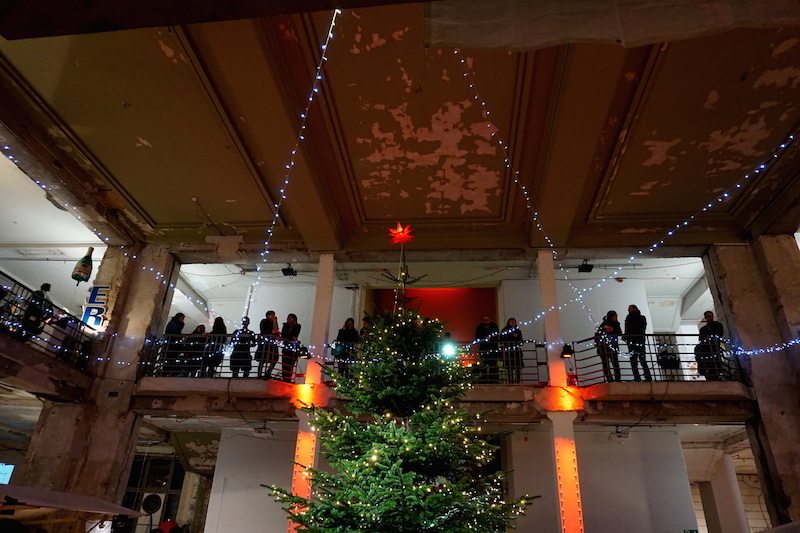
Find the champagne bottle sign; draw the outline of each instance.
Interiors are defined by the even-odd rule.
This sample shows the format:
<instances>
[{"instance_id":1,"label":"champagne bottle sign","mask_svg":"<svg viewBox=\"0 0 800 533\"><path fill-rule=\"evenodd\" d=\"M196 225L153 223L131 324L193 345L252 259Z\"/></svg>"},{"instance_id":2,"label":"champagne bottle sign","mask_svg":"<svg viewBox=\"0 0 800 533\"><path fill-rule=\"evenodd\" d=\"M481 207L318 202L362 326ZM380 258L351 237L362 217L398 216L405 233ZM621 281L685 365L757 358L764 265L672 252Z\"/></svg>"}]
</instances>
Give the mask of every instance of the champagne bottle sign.
<instances>
[{"instance_id":1,"label":"champagne bottle sign","mask_svg":"<svg viewBox=\"0 0 800 533\"><path fill-rule=\"evenodd\" d=\"M72 279L77 281L76 286L81 282L87 282L91 275L93 266L92 263L92 254L94 250L94 247L89 247L84 257L83 257L76 263L71 276Z\"/></svg>"}]
</instances>

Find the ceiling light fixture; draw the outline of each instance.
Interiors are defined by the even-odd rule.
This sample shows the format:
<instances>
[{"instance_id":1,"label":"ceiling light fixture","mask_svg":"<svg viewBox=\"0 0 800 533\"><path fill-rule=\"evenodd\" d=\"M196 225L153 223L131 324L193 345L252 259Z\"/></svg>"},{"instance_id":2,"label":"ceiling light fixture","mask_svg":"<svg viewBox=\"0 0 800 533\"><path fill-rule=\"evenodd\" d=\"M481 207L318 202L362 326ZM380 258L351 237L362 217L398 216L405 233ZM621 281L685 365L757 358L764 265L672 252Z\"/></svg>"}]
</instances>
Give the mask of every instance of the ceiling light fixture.
<instances>
[{"instance_id":1,"label":"ceiling light fixture","mask_svg":"<svg viewBox=\"0 0 800 533\"><path fill-rule=\"evenodd\" d=\"M594 265L589 263L589 259L584 259L580 265L578 267L578 271L582 273L589 273L593 271Z\"/></svg>"}]
</instances>

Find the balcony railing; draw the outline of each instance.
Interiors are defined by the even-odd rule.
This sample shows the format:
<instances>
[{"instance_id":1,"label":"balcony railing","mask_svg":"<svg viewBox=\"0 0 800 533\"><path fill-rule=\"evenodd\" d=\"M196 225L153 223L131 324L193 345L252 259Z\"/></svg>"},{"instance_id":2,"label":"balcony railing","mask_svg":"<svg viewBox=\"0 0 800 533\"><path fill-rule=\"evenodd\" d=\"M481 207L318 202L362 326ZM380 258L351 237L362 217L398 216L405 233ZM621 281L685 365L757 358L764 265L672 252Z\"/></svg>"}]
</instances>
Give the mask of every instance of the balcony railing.
<instances>
[{"instance_id":1,"label":"balcony railing","mask_svg":"<svg viewBox=\"0 0 800 533\"><path fill-rule=\"evenodd\" d=\"M185 377L277 379L294 383L298 377L297 360L308 357L308 349L298 342L285 342L277 337L254 334L239 336L233 334L221 335L167 335L157 338L147 339L142 354L141 375L157 377Z\"/></svg>"},{"instance_id":2,"label":"balcony railing","mask_svg":"<svg viewBox=\"0 0 800 533\"><path fill-rule=\"evenodd\" d=\"M44 293L30 289L4 273L0 272L0 333L19 340L34 349L64 362L79 370L87 371L93 336L93 329L65 310L54 305L44 297Z\"/></svg>"},{"instance_id":3,"label":"balcony railing","mask_svg":"<svg viewBox=\"0 0 800 533\"><path fill-rule=\"evenodd\" d=\"M572 343L575 350L573 379L578 386L585 386L604 382L659 381L730 381L742 379L737 362L722 339L702 339L698 334L647 334L641 343L619 341L618 349L595 342L594 337Z\"/></svg>"},{"instance_id":4,"label":"balcony railing","mask_svg":"<svg viewBox=\"0 0 800 533\"><path fill-rule=\"evenodd\" d=\"M304 376L298 370L296 362L309 356L306 347L298 343L287 343L277 337L254 334L243 340L230 335L168 335L148 340L142 352L142 375L157 377L189 377L275 379L293 383ZM471 366L476 383L499 384L544 384L548 382L546 353L543 345L532 342L518 343L494 343L481 349L477 344L451 342L454 352L441 356L458 358L464 366ZM323 359L325 366L346 374L355 360L361 343L334 343L324 351Z\"/></svg>"}]
</instances>

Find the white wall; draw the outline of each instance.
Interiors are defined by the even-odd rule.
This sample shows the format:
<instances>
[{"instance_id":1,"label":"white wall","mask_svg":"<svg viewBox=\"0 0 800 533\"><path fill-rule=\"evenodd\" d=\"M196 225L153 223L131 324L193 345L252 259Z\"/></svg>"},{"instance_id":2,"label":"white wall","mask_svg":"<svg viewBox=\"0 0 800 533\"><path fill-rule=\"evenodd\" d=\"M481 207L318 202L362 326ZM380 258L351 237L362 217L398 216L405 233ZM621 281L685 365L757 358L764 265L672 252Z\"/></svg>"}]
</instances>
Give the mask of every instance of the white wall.
<instances>
[{"instance_id":1,"label":"white wall","mask_svg":"<svg viewBox=\"0 0 800 533\"><path fill-rule=\"evenodd\" d=\"M560 527L553 446L549 419L540 424L532 425L530 431L513 431L505 440L507 463L503 467L509 471L508 476L510 497L517 498L527 494L532 497L538 496L527 509L525 514L516 521L517 531L524 533L560 533Z\"/></svg>"},{"instance_id":2,"label":"white wall","mask_svg":"<svg viewBox=\"0 0 800 533\"><path fill-rule=\"evenodd\" d=\"M290 488L296 433L291 430L276 430L273 438L262 438L247 430L224 429L221 437L205 525L205 533L228 533L256 531L266 533L284 533L287 527L287 516L279 504L271 498L269 489L260 486L263 484Z\"/></svg>"},{"instance_id":3,"label":"white wall","mask_svg":"<svg viewBox=\"0 0 800 533\"><path fill-rule=\"evenodd\" d=\"M622 283L607 281L599 287L583 293L583 303L573 302L566 305L560 312L562 335L563 339L576 340L592 337L594 330L608 310L616 310L623 325L629 304L636 304L648 320L648 332L652 332L650 316L644 281L640 280L626 280ZM513 316L520 322L530 319L541 311L539 280L513 280L501 282L499 293L501 320ZM524 335L528 338L543 339L543 322L539 320L522 327ZM568 282L562 280L556 282L557 290L560 304L564 304L576 296L570 288ZM572 285L579 289L595 286L598 281L574 281Z\"/></svg>"},{"instance_id":4,"label":"white wall","mask_svg":"<svg viewBox=\"0 0 800 533\"><path fill-rule=\"evenodd\" d=\"M585 528L587 533L604 533L615 531L662 533L673 533L698 527L693 507L688 476L677 432L671 429L650 428L631 431L622 444L609 437L615 428L577 425L575 429Z\"/></svg>"},{"instance_id":5,"label":"white wall","mask_svg":"<svg viewBox=\"0 0 800 533\"><path fill-rule=\"evenodd\" d=\"M316 292L316 283L272 284L262 282L256 290L248 314L251 320L251 329L258 331L259 324L268 310L274 310L281 324L286 321L288 313L296 314L301 327L300 342L308 343L311 330L311 321ZM356 328L360 328L360 317L354 315L356 292L340 287L334 287L334 291L330 322L328 328L330 340L334 339L338 331L343 325L346 318L353 317L356 322ZM209 298L208 303L216 316L224 316L230 334L233 327L238 327L244 308L246 298L244 293L241 298L224 300ZM187 323L185 332L191 331L195 325Z\"/></svg>"}]
</instances>

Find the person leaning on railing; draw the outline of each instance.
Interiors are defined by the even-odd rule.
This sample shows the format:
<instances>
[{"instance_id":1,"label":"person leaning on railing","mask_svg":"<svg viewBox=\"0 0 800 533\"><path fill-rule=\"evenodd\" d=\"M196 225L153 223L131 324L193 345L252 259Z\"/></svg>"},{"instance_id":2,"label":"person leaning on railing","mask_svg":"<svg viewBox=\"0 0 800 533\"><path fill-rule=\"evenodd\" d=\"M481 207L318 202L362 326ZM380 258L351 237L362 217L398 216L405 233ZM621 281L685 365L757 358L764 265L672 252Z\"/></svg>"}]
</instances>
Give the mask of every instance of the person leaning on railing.
<instances>
[{"instance_id":1,"label":"person leaning on railing","mask_svg":"<svg viewBox=\"0 0 800 533\"><path fill-rule=\"evenodd\" d=\"M282 351L282 361L281 379L286 382L292 382L299 353L299 345L298 338L301 330L301 326L297 320L297 316L293 313L287 314L287 322L284 323L281 332L281 337L284 347Z\"/></svg>"},{"instance_id":2,"label":"person leaning on railing","mask_svg":"<svg viewBox=\"0 0 800 533\"><path fill-rule=\"evenodd\" d=\"M621 381L621 375L619 359L619 337L622 333L621 326L618 320L617 312L613 310L609 310L603 318L603 322L598 325L595 335L595 342L598 355L601 360L604 375L607 382L616 381ZM613 367L613 376L611 371Z\"/></svg>"},{"instance_id":3,"label":"person leaning on railing","mask_svg":"<svg viewBox=\"0 0 800 533\"><path fill-rule=\"evenodd\" d=\"M344 324L343 328L339 329L335 342L333 353L336 364L337 372L346 378L349 377L349 368L354 359L355 344L359 341L359 334L354 326L354 318L347 318Z\"/></svg>"}]
</instances>

